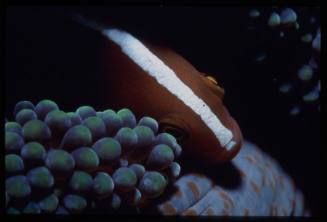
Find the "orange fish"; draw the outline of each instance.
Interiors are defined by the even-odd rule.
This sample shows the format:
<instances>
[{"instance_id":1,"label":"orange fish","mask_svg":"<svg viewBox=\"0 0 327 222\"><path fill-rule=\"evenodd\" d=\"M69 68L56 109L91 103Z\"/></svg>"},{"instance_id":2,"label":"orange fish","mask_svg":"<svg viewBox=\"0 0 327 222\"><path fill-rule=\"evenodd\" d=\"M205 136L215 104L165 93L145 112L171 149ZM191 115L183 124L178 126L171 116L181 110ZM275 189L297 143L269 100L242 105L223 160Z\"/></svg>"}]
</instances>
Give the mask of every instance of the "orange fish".
<instances>
[{"instance_id":1,"label":"orange fish","mask_svg":"<svg viewBox=\"0 0 327 222\"><path fill-rule=\"evenodd\" d=\"M113 27L102 27L79 17L80 22L95 29L104 35L102 56L99 68L105 77L105 92L107 96L108 106L116 110L127 107L133 111L137 118L147 115L157 119L161 131L173 134L184 149L184 153L202 162L209 164L215 164L231 160L240 150L242 143L242 133L237 123L230 115L223 103L224 90L213 77L200 72L180 55L165 46L157 45L139 39L127 32Z\"/></svg>"}]
</instances>

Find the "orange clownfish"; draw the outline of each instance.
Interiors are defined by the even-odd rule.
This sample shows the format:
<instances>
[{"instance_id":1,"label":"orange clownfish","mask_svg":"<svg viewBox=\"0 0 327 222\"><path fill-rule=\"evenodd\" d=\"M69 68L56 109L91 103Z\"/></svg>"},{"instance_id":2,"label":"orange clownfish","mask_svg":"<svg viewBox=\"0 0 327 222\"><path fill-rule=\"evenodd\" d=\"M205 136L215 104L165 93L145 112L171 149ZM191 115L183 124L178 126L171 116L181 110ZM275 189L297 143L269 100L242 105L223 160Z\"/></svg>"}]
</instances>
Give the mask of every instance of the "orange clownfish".
<instances>
[{"instance_id":1,"label":"orange clownfish","mask_svg":"<svg viewBox=\"0 0 327 222\"><path fill-rule=\"evenodd\" d=\"M237 123L230 115L223 103L224 90L218 84L217 80L200 72L181 56L169 48L140 40L128 32L112 27L100 27L96 24L79 17L79 21L85 25L89 26L103 34L103 45L100 66L101 71L106 79L104 92L107 97L107 105L115 110L127 107L133 111L138 118L145 115L155 118L158 122L160 130L174 135L182 146L184 153L207 164L215 164L231 160L240 150L242 143L242 133Z\"/></svg>"}]
</instances>

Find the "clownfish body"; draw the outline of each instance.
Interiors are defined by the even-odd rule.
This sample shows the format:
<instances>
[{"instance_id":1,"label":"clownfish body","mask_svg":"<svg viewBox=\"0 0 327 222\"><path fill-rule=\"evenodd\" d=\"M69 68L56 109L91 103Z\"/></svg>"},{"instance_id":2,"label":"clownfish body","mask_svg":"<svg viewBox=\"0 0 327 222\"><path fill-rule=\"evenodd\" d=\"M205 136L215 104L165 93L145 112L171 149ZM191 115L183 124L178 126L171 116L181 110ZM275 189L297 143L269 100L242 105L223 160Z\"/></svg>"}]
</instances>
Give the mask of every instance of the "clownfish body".
<instances>
[{"instance_id":1,"label":"clownfish body","mask_svg":"<svg viewBox=\"0 0 327 222\"><path fill-rule=\"evenodd\" d=\"M212 77L208 77L200 72L181 56L166 47L155 45L139 40L129 33L115 28L102 28L94 27L104 35L102 60L99 67L105 76L104 92L108 97L108 106L117 109L128 107L135 113L137 117L148 115L158 120L161 131L173 134L183 147L186 154L208 164L214 164L229 161L238 153L242 144L242 136L239 126L229 113L223 104L224 91Z\"/></svg>"}]
</instances>

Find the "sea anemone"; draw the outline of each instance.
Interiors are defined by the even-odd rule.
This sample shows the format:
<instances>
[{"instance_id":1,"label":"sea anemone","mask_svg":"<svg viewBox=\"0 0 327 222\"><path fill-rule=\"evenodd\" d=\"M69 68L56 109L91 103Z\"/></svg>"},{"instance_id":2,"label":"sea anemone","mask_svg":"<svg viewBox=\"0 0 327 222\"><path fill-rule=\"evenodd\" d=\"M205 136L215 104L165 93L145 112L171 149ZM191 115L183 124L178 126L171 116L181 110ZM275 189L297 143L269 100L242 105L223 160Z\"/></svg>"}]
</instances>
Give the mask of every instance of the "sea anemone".
<instances>
[{"instance_id":1,"label":"sea anemone","mask_svg":"<svg viewBox=\"0 0 327 222\"><path fill-rule=\"evenodd\" d=\"M31 101L22 101L17 103L14 109L14 121L5 122L5 131L6 207L9 214L30 213L54 213L59 214L100 212L113 213L125 207L137 209L149 203L163 194L168 184L172 184L180 174L181 168L176 159L180 156L182 149L173 136L167 133L158 133L158 124L156 120L148 116L144 116L138 121L132 111L127 108L122 109L117 112L113 110L97 111L90 106L81 106L74 112L65 112L52 100L42 100L35 106Z\"/></svg>"}]
</instances>

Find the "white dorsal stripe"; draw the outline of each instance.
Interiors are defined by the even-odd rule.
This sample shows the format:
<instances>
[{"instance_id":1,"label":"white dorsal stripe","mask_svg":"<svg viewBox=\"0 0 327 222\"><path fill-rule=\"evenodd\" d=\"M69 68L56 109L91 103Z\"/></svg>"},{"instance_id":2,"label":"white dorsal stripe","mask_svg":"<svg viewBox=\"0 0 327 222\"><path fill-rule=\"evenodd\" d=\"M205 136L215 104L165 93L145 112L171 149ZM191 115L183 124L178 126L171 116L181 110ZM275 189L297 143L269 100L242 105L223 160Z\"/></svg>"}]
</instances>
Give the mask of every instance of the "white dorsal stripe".
<instances>
[{"instance_id":1,"label":"white dorsal stripe","mask_svg":"<svg viewBox=\"0 0 327 222\"><path fill-rule=\"evenodd\" d=\"M231 131L225 127L204 101L200 98L186 85L180 80L173 70L166 65L155 55L137 39L128 33L117 29L106 29L101 32L112 41L121 47L122 51L133 61L160 84L179 99L186 105L194 111L210 129L218 139L221 146L225 147L232 139L233 135Z\"/></svg>"}]
</instances>

